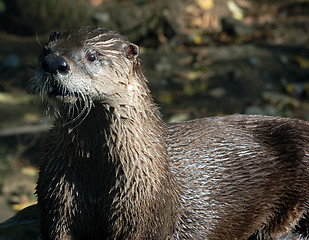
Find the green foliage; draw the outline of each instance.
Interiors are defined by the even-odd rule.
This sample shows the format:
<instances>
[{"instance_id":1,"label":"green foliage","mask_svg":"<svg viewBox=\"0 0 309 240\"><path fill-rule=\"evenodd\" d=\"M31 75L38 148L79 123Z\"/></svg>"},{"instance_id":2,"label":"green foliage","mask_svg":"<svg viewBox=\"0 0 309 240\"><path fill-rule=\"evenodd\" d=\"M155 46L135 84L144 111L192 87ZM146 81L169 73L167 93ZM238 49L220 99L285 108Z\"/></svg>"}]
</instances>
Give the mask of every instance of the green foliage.
<instances>
[{"instance_id":1,"label":"green foliage","mask_svg":"<svg viewBox=\"0 0 309 240\"><path fill-rule=\"evenodd\" d=\"M6 8L5 3L1 0L0 1L0 13L3 13L4 12Z\"/></svg>"}]
</instances>

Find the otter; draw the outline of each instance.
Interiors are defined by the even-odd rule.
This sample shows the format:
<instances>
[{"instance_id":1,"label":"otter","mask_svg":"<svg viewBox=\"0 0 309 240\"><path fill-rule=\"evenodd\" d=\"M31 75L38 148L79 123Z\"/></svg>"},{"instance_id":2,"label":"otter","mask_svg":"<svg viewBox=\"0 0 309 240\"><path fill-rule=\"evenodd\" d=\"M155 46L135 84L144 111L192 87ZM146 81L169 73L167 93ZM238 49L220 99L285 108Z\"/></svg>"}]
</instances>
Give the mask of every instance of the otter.
<instances>
[{"instance_id":1,"label":"otter","mask_svg":"<svg viewBox=\"0 0 309 240\"><path fill-rule=\"evenodd\" d=\"M48 111L54 113L55 121L47 139L36 190L40 212L41 234L43 239L204 239L212 240L233 239L309 239L308 209L309 211L309 124L301 120L265 116L237 115L205 118L178 123L164 123L151 95L138 57L140 49L117 32L102 28L82 27L65 33L53 32L44 47L40 59L40 67L28 87L31 92L41 96Z\"/></svg>"}]
</instances>

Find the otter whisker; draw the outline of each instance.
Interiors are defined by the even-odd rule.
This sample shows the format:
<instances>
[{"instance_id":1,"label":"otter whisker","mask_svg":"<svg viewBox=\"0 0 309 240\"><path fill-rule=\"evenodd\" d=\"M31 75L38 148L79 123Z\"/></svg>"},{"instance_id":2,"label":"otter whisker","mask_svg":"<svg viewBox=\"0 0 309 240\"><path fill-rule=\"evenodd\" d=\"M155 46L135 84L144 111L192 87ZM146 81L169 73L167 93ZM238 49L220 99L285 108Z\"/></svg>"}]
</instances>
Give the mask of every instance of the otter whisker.
<instances>
[{"instance_id":1,"label":"otter whisker","mask_svg":"<svg viewBox=\"0 0 309 240\"><path fill-rule=\"evenodd\" d=\"M79 123L78 124L74 126L74 128L78 127L87 117L89 114L91 110L91 106L87 107L86 107L82 110L87 110L87 111L84 117L80 119Z\"/></svg>"},{"instance_id":2,"label":"otter whisker","mask_svg":"<svg viewBox=\"0 0 309 240\"><path fill-rule=\"evenodd\" d=\"M63 126L66 126L71 124L79 120L79 122L73 127L75 128L81 124L86 118L90 112L92 107L92 105L89 105L89 101L87 97L83 96L85 95L81 93L77 93L78 101L78 103L71 104L70 106L73 110L73 112L75 107L77 111L77 116L72 119L64 124ZM79 110L79 106L83 106L80 112Z\"/></svg>"},{"instance_id":3,"label":"otter whisker","mask_svg":"<svg viewBox=\"0 0 309 240\"><path fill-rule=\"evenodd\" d=\"M78 97L80 98L81 97L82 98L85 105L85 107L89 108L89 103L87 102L89 102L87 97L84 97L86 96L82 93L78 93Z\"/></svg>"},{"instance_id":4,"label":"otter whisker","mask_svg":"<svg viewBox=\"0 0 309 240\"><path fill-rule=\"evenodd\" d=\"M37 32L35 36L36 38L36 40L40 47L44 47L43 46L40 41L38 37L38 36Z\"/></svg>"},{"instance_id":5,"label":"otter whisker","mask_svg":"<svg viewBox=\"0 0 309 240\"><path fill-rule=\"evenodd\" d=\"M75 102L74 104L70 104L69 106L68 115L73 117L74 115Z\"/></svg>"}]
</instances>

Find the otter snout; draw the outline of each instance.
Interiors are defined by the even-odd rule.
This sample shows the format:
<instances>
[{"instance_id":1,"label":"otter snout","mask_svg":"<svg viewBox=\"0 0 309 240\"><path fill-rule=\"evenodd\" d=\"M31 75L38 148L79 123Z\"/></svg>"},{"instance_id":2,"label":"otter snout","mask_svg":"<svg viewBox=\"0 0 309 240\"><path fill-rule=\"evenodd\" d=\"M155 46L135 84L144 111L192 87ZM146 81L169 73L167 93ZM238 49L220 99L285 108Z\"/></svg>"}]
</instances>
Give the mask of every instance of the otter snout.
<instances>
[{"instance_id":1,"label":"otter snout","mask_svg":"<svg viewBox=\"0 0 309 240\"><path fill-rule=\"evenodd\" d=\"M68 63L63 57L55 55L49 55L45 57L44 56L43 62L42 60L41 66L44 71L54 75L58 74L65 75L69 73L70 67Z\"/></svg>"}]
</instances>

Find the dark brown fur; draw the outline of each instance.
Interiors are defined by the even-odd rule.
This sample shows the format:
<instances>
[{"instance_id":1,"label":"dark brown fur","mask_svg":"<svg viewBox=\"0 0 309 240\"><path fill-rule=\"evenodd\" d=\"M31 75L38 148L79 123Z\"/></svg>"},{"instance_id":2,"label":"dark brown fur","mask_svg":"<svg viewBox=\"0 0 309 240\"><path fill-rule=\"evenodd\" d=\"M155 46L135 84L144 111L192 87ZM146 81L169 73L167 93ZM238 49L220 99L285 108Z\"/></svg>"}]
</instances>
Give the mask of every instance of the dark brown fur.
<instances>
[{"instance_id":1,"label":"dark brown fur","mask_svg":"<svg viewBox=\"0 0 309 240\"><path fill-rule=\"evenodd\" d=\"M105 29L84 27L62 35L57 33L51 35L49 43L45 45L41 58L42 66L30 84L31 91L42 96L48 107L55 112L55 123L48 140L44 161L40 169L37 192L41 216L42 238L47 239L207 239L211 240L232 239L295 239L299 237L308 237L309 155L309 124L303 121L271 117L237 115L204 119L165 125L152 99L138 59L138 48L117 33Z\"/></svg>"},{"instance_id":2,"label":"dark brown fur","mask_svg":"<svg viewBox=\"0 0 309 240\"><path fill-rule=\"evenodd\" d=\"M168 126L168 143L172 171L181 183L183 192L181 196L182 207L186 210L183 218L186 223L186 233L194 239L249 239L277 239L291 233L298 221L308 209L308 145L309 139L307 123L301 121L270 117L232 115L234 116L218 117L198 120ZM294 239L291 235L289 239Z\"/></svg>"}]
</instances>

